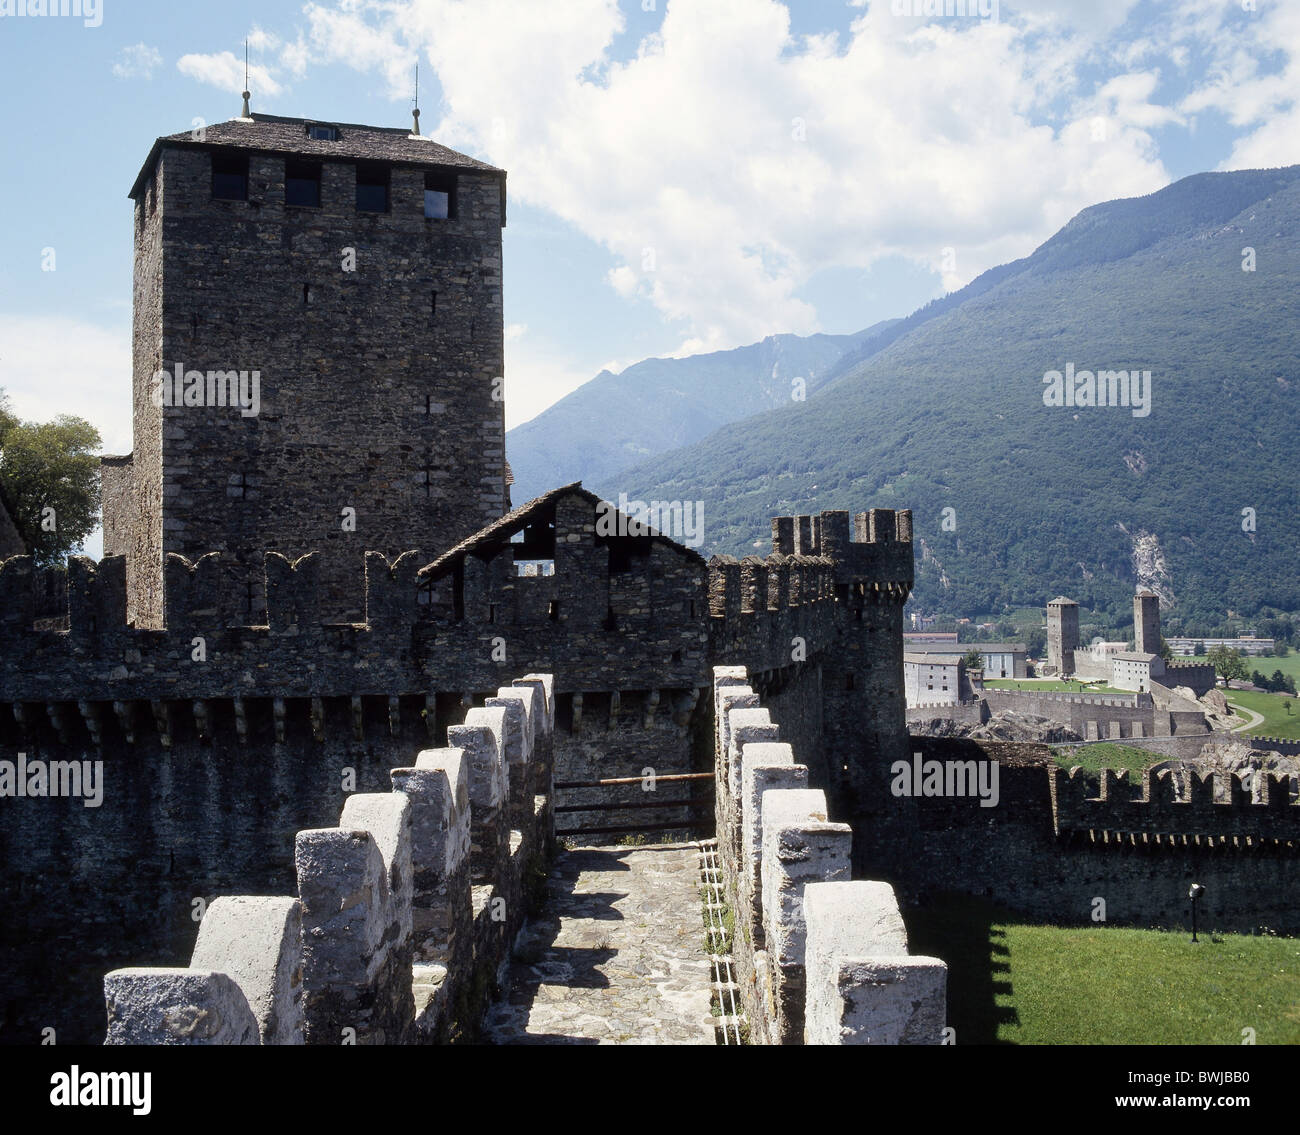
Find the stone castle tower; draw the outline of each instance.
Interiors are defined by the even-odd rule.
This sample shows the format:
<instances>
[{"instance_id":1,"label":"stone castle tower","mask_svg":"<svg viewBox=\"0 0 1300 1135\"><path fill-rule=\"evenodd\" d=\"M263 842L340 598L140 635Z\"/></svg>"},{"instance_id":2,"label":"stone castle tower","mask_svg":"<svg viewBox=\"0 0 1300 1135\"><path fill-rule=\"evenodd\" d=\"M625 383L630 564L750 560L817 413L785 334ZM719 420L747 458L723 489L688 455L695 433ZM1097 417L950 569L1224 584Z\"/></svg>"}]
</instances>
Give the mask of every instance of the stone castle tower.
<instances>
[{"instance_id":1,"label":"stone castle tower","mask_svg":"<svg viewBox=\"0 0 1300 1135\"><path fill-rule=\"evenodd\" d=\"M1135 653L1159 654L1161 641L1159 609L1159 596L1152 591L1143 588L1137 592L1134 598Z\"/></svg>"},{"instance_id":2,"label":"stone castle tower","mask_svg":"<svg viewBox=\"0 0 1300 1135\"><path fill-rule=\"evenodd\" d=\"M364 551L376 549L391 557L416 546L433 555L499 517L508 506L504 451L501 227L505 224L505 173L407 131L257 114L156 140L131 191L134 207L133 453L103 462L105 556L127 556L128 617L143 627L162 625L164 557L221 552L230 619L256 625L266 618L262 559L268 550L295 558L319 550L322 614L339 622L359 619Z\"/></svg>"},{"instance_id":3,"label":"stone castle tower","mask_svg":"<svg viewBox=\"0 0 1300 1135\"><path fill-rule=\"evenodd\" d=\"M1079 648L1079 612L1077 603L1065 597L1058 597L1047 604L1047 639L1048 665L1058 676L1074 672L1074 651Z\"/></svg>"}]
</instances>

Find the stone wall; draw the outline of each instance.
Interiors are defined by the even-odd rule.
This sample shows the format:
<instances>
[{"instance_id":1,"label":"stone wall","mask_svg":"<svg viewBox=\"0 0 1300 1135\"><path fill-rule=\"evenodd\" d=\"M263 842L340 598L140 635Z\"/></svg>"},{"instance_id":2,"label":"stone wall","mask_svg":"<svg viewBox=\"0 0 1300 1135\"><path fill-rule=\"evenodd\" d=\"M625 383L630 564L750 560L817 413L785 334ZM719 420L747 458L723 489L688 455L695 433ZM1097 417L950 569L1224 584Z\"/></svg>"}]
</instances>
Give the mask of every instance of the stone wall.
<instances>
[{"instance_id":1,"label":"stone wall","mask_svg":"<svg viewBox=\"0 0 1300 1135\"><path fill-rule=\"evenodd\" d=\"M1185 662L1174 660L1165 664L1166 669L1163 678L1163 685L1167 687L1188 687L1199 698L1217 686L1217 673L1213 665L1206 663Z\"/></svg>"},{"instance_id":2,"label":"stone wall","mask_svg":"<svg viewBox=\"0 0 1300 1135\"><path fill-rule=\"evenodd\" d=\"M0 561L10 557L26 554L27 548L11 516L4 499L0 496Z\"/></svg>"},{"instance_id":3,"label":"stone wall","mask_svg":"<svg viewBox=\"0 0 1300 1135\"><path fill-rule=\"evenodd\" d=\"M719 859L734 913L733 949L740 992L752 1042L764 1044L839 1044L940 1043L945 1025L947 968L941 960L908 954L906 933L892 887L882 882L851 881L851 827L830 820L825 793L808 787L809 774L749 684L743 667L716 667L713 694L716 722L715 775Z\"/></svg>"},{"instance_id":4,"label":"stone wall","mask_svg":"<svg viewBox=\"0 0 1300 1135\"><path fill-rule=\"evenodd\" d=\"M392 791L348 796L338 827L298 831L294 844L296 897L220 897L207 908L188 967L115 969L103 981L110 1044L391 1044L473 1039L491 994L500 979L554 842L550 785L554 702L551 676L530 675L503 689L448 730L448 748L421 751L411 767L392 770Z\"/></svg>"},{"instance_id":5,"label":"stone wall","mask_svg":"<svg viewBox=\"0 0 1300 1135\"><path fill-rule=\"evenodd\" d=\"M1278 791L1269 805L1247 803L1238 783L1232 803L1208 804L1204 784L1200 803L1174 804L1169 781L1145 779L1141 788L1111 774L1103 786L1078 773L1072 777L1057 768L1045 746L913 737L911 746L926 760L997 763L999 791L996 806L984 808L975 796L929 796L897 801L915 816L912 837L881 850L890 857L887 874L906 906L926 905L945 893L973 894L1034 918L1066 925L1093 925L1093 898L1104 898L1108 924L1177 928L1187 923L1187 890L1194 880L1209 888L1201 907L1204 925L1227 931L1300 933L1300 909L1294 899L1300 875L1300 805L1285 805Z\"/></svg>"},{"instance_id":6,"label":"stone wall","mask_svg":"<svg viewBox=\"0 0 1300 1135\"><path fill-rule=\"evenodd\" d=\"M1005 710L1041 716L1067 725L1086 740L1170 736L1183 733L1207 735L1209 731L1201 708L1194 703L1157 697L1153 694L1138 693L1128 696L1074 694L997 689L984 689L983 696L992 714Z\"/></svg>"},{"instance_id":7,"label":"stone wall","mask_svg":"<svg viewBox=\"0 0 1300 1135\"><path fill-rule=\"evenodd\" d=\"M126 556L71 560L63 589L46 595L49 578L21 556L0 565L0 760L103 760L105 807L85 809L78 799L11 800L0 823L0 844L11 867L0 884L0 931L13 963L0 1040L24 1041L53 1026L65 1040L97 1040L99 1011L89 998L87 974L145 956L183 963L194 946L193 900L223 893L273 895L290 890L291 833L334 821L349 768L359 792L378 792L406 752L445 742L448 725L519 671L553 673L560 724L555 740L558 779L567 782L709 771L712 758L709 661L717 655L752 658L754 679L820 776L844 778L833 762L821 759L828 705L871 722L870 730L839 727L846 751L878 752L875 729L892 722L895 704L871 691L890 682L889 627L903 589L875 590L865 574L873 564L902 574L911 549L899 540L851 542L833 570L781 553L749 565L707 565L687 548L658 548L618 563L619 550L595 536L594 496L561 489L554 497L555 576L527 578L509 574L504 556L466 554L460 610L450 585L436 603L420 585L421 555L366 555L358 623L328 624L320 600L320 557L264 557L265 624L247 626L231 603L218 553L192 561L169 554L159 600L166 617L161 627L131 623ZM563 805L692 801L692 807L565 812L566 829L671 823L683 835L710 812L707 782L667 782L648 798L639 785L565 790ZM765 608L752 587L741 600L740 580L757 580L761 566L769 584ZM554 587L562 608L553 620L546 597L525 589ZM840 644L852 643L852 665L844 665ZM875 531L864 513L860 536Z\"/></svg>"},{"instance_id":8,"label":"stone wall","mask_svg":"<svg viewBox=\"0 0 1300 1135\"><path fill-rule=\"evenodd\" d=\"M112 548L131 545L131 609L143 625L160 625L158 598L165 554L224 553L221 568L252 622L260 621L261 554L275 549L291 560L319 550L322 599L331 620L357 619L363 551L374 548L393 558L412 545L447 546L505 512L501 231L504 201L501 171L462 169L456 173L456 216L432 223L424 217L425 169L384 161L390 180L388 212L366 214L355 207L355 185L368 131L349 128L339 160L320 160L320 207L295 207L285 203L286 154L258 152L258 136L270 123L247 124L233 144L248 148L248 200L214 200L210 186L213 149L163 144L148 187L137 202L134 481L138 514L127 533L117 530L118 512L107 513ZM259 372L261 406L255 417L227 406L153 405L152 375L179 366L183 372ZM355 526L343 524L343 509L354 509Z\"/></svg>"},{"instance_id":9,"label":"stone wall","mask_svg":"<svg viewBox=\"0 0 1300 1135\"><path fill-rule=\"evenodd\" d=\"M907 707L906 719L909 727L938 719L972 725L982 724L989 719L990 709L986 701L981 697L979 700L962 703L940 703L911 705Z\"/></svg>"}]
</instances>

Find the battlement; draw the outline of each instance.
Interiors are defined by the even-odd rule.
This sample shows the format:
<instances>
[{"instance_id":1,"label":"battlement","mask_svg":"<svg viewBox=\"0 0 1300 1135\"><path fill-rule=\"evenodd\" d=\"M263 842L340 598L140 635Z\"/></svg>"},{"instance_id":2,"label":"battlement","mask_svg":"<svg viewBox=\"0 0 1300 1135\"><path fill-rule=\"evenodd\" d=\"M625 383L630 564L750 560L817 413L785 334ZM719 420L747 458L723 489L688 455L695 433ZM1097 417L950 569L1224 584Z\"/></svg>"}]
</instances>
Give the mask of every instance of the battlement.
<instances>
[{"instance_id":1,"label":"battlement","mask_svg":"<svg viewBox=\"0 0 1300 1135\"><path fill-rule=\"evenodd\" d=\"M1188 773L1188 798L1180 800L1177 781L1169 770L1144 770L1140 786L1129 781L1127 772L1101 771L1098 796L1093 796L1090 778L1077 767L1068 772L1054 767L1049 770L1053 818L1056 834L1086 834L1095 841L1177 845L1189 841L1211 844L1232 842L1236 846L1282 843L1300 852L1300 805L1292 803L1293 789L1290 777L1274 774L1261 777L1261 803L1253 804L1250 780L1240 775Z\"/></svg>"},{"instance_id":2,"label":"battlement","mask_svg":"<svg viewBox=\"0 0 1300 1135\"><path fill-rule=\"evenodd\" d=\"M848 511L828 510L816 515L777 517L772 519L772 545L774 554L828 557L836 564L837 581L842 585L856 585L856 595L866 599L896 599L900 591L905 602L914 578L911 511L876 508L852 515L852 527Z\"/></svg>"},{"instance_id":3,"label":"battlement","mask_svg":"<svg viewBox=\"0 0 1300 1135\"><path fill-rule=\"evenodd\" d=\"M825 793L809 788L809 767L800 763L750 685L745 667L715 667L713 693L715 713L715 793L720 883L732 897L739 985L755 1043L783 1044L939 1043L946 1023L946 965L938 959L912 955L894 890L884 882L850 881L851 827L829 821Z\"/></svg>"},{"instance_id":4,"label":"battlement","mask_svg":"<svg viewBox=\"0 0 1300 1135\"><path fill-rule=\"evenodd\" d=\"M1260 736L1242 738L1247 741L1251 748L1258 751L1275 751L1288 756L1300 755L1300 740Z\"/></svg>"},{"instance_id":5,"label":"battlement","mask_svg":"<svg viewBox=\"0 0 1300 1135\"><path fill-rule=\"evenodd\" d=\"M985 690L985 694L995 694L1000 698L1030 700L1084 706L1099 706L1131 709L1147 707L1152 704L1151 694L1138 692L1128 696L1116 696L1080 694L1053 691L1041 692L1032 689L1018 690L1000 688L990 689Z\"/></svg>"},{"instance_id":6,"label":"battlement","mask_svg":"<svg viewBox=\"0 0 1300 1135\"><path fill-rule=\"evenodd\" d=\"M298 831L295 843L298 896L217 898L206 910L188 968L114 970L103 979L108 1015L107 1044L384 1044L444 1042L453 1035L473 1036L529 906L528 877L553 854L553 678L529 674L467 714L464 724L448 730L448 748L420 752L411 767L393 770L391 793L349 795L337 828Z\"/></svg>"}]
</instances>

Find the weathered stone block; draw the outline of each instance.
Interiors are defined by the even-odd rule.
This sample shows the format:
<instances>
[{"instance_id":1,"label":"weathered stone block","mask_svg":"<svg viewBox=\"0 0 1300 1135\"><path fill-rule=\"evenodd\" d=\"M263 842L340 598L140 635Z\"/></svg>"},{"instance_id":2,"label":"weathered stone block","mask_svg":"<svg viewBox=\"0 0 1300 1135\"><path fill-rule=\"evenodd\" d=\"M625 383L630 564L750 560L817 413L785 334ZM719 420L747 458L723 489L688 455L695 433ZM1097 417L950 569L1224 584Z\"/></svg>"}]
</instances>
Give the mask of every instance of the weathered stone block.
<instances>
[{"instance_id":1,"label":"weathered stone block","mask_svg":"<svg viewBox=\"0 0 1300 1135\"><path fill-rule=\"evenodd\" d=\"M130 968L109 972L104 979L104 992L108 1018L106 1044L136 1044L255 1045L259 1043L258 1022L237 982L227 974L198 969Z\"/></svg>"},{"instance_id":2,"label":"weathered stone block","mask_svg":"<svg viewBox=\"0 0 1300 1135\"><path fill-rule=\"evenodd\" d=\"M231 896L214 899L204 915L190 963L191 968L227 974L239 985L257 1021L261 1043L269 1045L303 1044L301 910L298 901L290 897Z\"/></svg>"}]
</instances>

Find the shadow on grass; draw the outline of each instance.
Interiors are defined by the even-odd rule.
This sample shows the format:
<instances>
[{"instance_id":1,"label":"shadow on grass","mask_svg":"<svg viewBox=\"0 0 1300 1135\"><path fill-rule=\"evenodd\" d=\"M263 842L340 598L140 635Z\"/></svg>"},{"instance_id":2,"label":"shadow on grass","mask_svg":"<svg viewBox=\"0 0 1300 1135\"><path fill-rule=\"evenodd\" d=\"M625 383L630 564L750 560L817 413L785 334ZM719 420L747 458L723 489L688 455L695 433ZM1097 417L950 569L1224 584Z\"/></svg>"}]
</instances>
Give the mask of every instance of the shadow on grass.
<instances>
[{"instance_id":1,"label":"shadow on grass","mask_svg":"<svg viewBox=\"0 0 1300 1135\"><path fill-rule=\"evenodd\" d=\"M1012 995L1010 956L1003 931L997 924L1007 921L1007 914L992 904L969 896L944 894L905 912L910 953L942 958L949 966L947 996L949 1026L955 1029L957 1045L986 1045L1015 1043L998 1037L999 1026L1021 1024L1015 1007L1004 1004Z\"/></svg>"}]
</instances>

